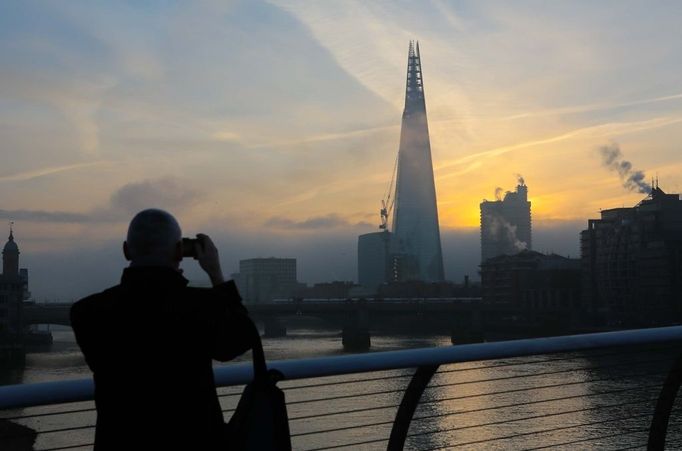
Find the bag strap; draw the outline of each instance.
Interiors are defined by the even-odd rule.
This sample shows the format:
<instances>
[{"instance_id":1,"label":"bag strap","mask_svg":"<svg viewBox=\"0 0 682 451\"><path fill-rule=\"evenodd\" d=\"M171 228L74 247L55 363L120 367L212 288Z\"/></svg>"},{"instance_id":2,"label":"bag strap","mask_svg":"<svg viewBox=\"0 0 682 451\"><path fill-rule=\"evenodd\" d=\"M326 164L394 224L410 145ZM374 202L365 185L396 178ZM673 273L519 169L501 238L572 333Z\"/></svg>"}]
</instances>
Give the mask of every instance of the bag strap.
<instances>
[{"instance_id":1,"label":"bag strap","mask_svg":"<svg viewBox=\"0 0 682 451\"><path fill-rule=\"evenodd\" d=\"M254 381L263 381L267 379L267 370L265 358L262 343L259 332L253 321L251 321L252 327L252 337L253 341L252 354L253 365Z\"/></svg>"}]
</instances>

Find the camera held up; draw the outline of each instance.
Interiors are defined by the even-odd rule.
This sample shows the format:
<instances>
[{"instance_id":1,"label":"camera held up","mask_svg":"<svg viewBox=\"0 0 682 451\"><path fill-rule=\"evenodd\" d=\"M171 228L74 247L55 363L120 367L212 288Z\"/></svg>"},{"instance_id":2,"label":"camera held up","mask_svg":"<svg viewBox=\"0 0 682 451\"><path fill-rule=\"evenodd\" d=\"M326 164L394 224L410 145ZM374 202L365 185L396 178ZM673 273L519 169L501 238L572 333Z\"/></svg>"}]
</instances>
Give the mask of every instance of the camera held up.
<instances>
[{"instance_id":1,"label":"camera held up","mask_svg":"<svg viewBox=\"0 0 682 451\"><path fill-rule=\"evenodd\" d=\"M182 238L182 256L186 257L197 258L196 248L201 245L198 239L186 238Z\"/></svg>"}]
</instances>

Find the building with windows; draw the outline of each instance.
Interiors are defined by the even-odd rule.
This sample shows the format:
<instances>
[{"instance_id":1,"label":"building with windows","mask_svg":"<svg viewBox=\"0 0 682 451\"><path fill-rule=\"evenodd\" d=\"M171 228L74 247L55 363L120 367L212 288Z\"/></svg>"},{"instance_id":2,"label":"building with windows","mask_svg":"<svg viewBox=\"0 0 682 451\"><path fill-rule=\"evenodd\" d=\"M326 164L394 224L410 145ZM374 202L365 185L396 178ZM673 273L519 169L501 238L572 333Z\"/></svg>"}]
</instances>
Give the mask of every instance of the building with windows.
<instances>
[{"instance_id":1,"label":"building with windows","mask_svg":"<svg viewBox=\"0 0 682 451\"><path fill-rule=\"evenodd\" d=\"M578 311L580 307L580 260L553 254L548 255L529 250L525 250L513 255L501 255L488 259L481 264L481 278L482 300L487 303L499 303L513 305L523 312L538 311Z\"/></svg>"},{"instance_id":2,"label":"building with windows","mask_svg":"<svg viewBox=\"0 0 682 451\"><path fill-rule=\"evenodd\" d=\"M606 324L630 326L665 324L682 321L682 201L677 194L668 194L655 185L650 194L634 207L602 210L600 219L590 219L586 230L580 232L583 298L585 303L598 321Z\"/></svg>"},{"instance_id":3,"label":"building with windows","mask_svg":"<svg viewBox=\"0 0 682 451\"><path fill-rule=\"evenodd\" d=\"M232 275L245 302L250 303L257 303L268 302L276 298L285 298L294 296L299 286L297 279L297 264L295 258L256 258L240 260L240 272Z\"/></svg>"},{"instance_id":4,"label":"building with windows","mask_svg":"<svg viewBox=\"0 0 682 451\"><path fill-rule=\"evenodd\" d=\"M376 293L379 287L384 283L393 279L391 273L391 257L390 253L391 233L387 231L376 232L360 235L358 238L358 281L361 286L365 288L371 293Z\"/></svg>"},{"instance_id":5,"label":"building with windows","mask_svg":"<svg viewBox=\"0 0 682 451\"><path fill-rule=\"evenodd\" d=\"M512 255L524 250L532 250L531 223L531 203L528 199L528 188L521 178L515 192L508 191L503 198L492 201L484 200L480 205L481 249L481 262L500 255Z\"/></svg>"}]
</instances>

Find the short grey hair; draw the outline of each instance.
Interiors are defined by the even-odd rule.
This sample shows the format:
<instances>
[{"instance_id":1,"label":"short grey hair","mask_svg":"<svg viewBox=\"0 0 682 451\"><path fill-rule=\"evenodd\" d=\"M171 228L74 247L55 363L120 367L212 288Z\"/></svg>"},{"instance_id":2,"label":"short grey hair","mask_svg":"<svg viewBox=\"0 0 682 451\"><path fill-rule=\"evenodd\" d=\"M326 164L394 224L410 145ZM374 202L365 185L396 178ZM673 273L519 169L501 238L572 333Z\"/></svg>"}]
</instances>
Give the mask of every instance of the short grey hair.
<instances>
[{"instance_id":1,"label":"short grey hair","mask_svg":"<svg viewBox=\"0 0 682 451\"><path fill-rule=\"evenodd\" d=\"M158 209L146 209L136 214L130 223L127 235L127 246L132 260L157 260L162 261L173 258L177 244L182 238L181 229L176 219L168 212Z\"/></svg>"}]
</instances>

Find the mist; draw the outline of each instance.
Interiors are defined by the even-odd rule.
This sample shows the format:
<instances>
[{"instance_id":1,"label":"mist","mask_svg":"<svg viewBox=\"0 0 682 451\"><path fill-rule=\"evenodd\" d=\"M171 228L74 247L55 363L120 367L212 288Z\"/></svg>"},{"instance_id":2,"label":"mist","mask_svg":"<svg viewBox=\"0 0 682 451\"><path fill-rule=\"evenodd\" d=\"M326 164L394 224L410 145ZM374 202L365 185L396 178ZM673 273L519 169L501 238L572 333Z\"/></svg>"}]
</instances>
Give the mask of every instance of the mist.
<instances>
[{"instance_id":1,"label":"mist","mask_svg":"<svg viewBox=\"0 0 682 451\"><path fill-rule=\"evenodd\" d=\"M215 242L220 252L223 271L226 277L237 271L240 259L259 257L292 257L297 259L299 281L310 284L318 282L338 280L357 280L357 235L370 231L365 227L357 226L352 228L329 231L312 231L304 233L288 233L206 230ZM122 255L121 246L124 236L89 245L78 244L68 251L50 252L34 252L22 251L20 265L29 269L29 288L35 300L65 302L75 300L118 283L122 270L127 264ZM479 280L480 246L480 228L441 229L441 237L446 279L461 283L466 274L473 280ZM587 225L582 221L555 221L536 224L533 233L534 249L543 252L552 252L573 257L579 256L579 231ZM181 267L192 284L207 284L208 280L194 260L182 261Z\"/></svg>"}]
</instances>

